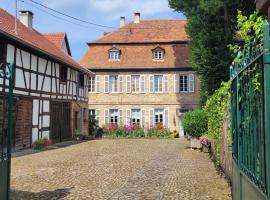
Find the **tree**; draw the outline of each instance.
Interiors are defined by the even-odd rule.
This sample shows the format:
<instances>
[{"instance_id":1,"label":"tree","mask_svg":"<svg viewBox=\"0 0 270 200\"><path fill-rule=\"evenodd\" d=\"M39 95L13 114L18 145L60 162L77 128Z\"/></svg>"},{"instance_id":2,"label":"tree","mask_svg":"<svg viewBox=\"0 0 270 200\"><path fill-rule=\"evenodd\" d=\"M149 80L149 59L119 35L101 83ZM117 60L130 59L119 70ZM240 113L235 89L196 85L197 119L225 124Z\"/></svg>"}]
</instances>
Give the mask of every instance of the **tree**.
<instances>
[{"instance_id":1,"label":"tree","mask_svg":"<svg viewBox=\"0 0 270 200\"><path fill-rule=\"evenodd\" d=\"M188 22L186 29L190 39L189 46L191 51L190 62L193 68L200 77L201 83L201 101L204 105L208 96L213 94L215 90L219 88L222 82L229 80L229 68L233 59L231 56L228 45L234 43L235 39L236 24L237 18L237 10L241 10L243 14L248 15L255 11L254 0L169 0L170 7L180 12L184 13L187 18Z\"/></svg>"}]
</instances>

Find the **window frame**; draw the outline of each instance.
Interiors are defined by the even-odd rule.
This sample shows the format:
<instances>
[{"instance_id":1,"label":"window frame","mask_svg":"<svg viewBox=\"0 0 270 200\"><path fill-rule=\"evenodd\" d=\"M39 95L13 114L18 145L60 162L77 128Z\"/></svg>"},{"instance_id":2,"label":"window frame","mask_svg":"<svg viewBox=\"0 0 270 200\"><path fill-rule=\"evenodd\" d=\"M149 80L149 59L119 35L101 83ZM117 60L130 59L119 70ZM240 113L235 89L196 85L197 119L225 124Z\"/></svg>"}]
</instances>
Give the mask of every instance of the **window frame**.
<instances>
[{"instance_id":1,"label":"window frame","mask_svg":"<svg viewBox=\"0 0 270 200\"><path fill-rule=\"evenodd\" d=\"M164 61L165 59L165 50L161 48L157 48L152 51L153 57L153 61Z\"/></svg>"},{"instance_id":2,"label":"window frame","mask_svg":"<svg viewBox=\"0 0 270 200\"><path fill-rule=\"evenodd\" d=\"M118 125L120 117L119 114L119 109L109 109L109 124L114 124Z\"/></svg>"},{"instance_id":3,"label":"window frame","mask_svg":"<svg viewBox=\"0 0 270 200\"><path fill-rule=\"evenodd\" d=\"M88 92L91 93L96 93L96 76L89 76L88 81Z\"/></svg>"},{"instance_id":4,"label":"window frame","mask_svg":"<svg viewBox=\"0 0 270 200\"><path fill-rule=\"evenodd\" d=\"M140 93L141 91L141 76L139 75L131 75L131 93ZM133 89L133 85L135 89L134 91ZM134 78L136 79L133 79Z\"/></svg>"},{"instance_id":5,"label":"window frame","mask_svg":"<svg viewBox=\"0 0 270 200\"><path fill-rule=\"evenodd\" d=\"M59 68L59 82L62 84L66 84L67 82L67 75L68 69L67 71L67 66L61 65Z\"/></svg>"},{"instance_id":6,"label":"window frame","mask_svg":"<svg viewBox=\"0 0 270 200\"><path fill-rule=\"evenodd\" d=\"M85 86L85 75L81 73L80 72L78 80L78 84L80 88L84 88Z\"/></svg>"},{"instance_id":7,"label":"window frame","mask_svg":"<svg viewBox=\"0 0 270 200\"><path fill-rule=\"evenodd\" d=\"M154 93L163 93L163 87L164 89L163 81L164 75L162 74L163 75L157 74L152 76L154 77L153 80ZM161 77L161 81L159 78L158 83L158 88L157 86L158 90L157 92L156 89L156 77ZM161 83L161 88L160 86Z\"/></svg>"},{"instance_id":8,"label":"window frame","mask_svg":"<svg viewBox=\"0 0 270 200\"><path fill-rule=\"evenodd\" d=\"M131 109L131 115L130 119L131 118L130 120L132 125L141 125L142 121L142 113L141 109ZM138 114L140 116L134 116L134 114ZM133 120L135 120L136 123L135 124Z\"/></svg>"},{"instance_id":9,"label":"window frame","mask_svg":"<svg viewBox=\"0 0 270 200\"><path fill-rule=\"evenodd\" d=\"M113 93L112 94L120 92L119 91L119 75L109 75L109 84L108 82L109 86L109 93ZM112 77L116 77L115 78L112 82L111 80ZM114 89L112 92L112 88L114 88ZM111 84L112 83L114 84ZM111 86L112 85L114 86Z\"/></svg>"},{"instance_id":10,"label":"window frame","mask_svg":"<svg viewBox=\"0 0 270 200\"><path fill-rule=\"evenodd\" d=\"M189 75L181 75L180 73L179 78L179 92L182 93L188 93L189 91ZM184 78L182 83L181 81L181 77L185 77L186 79L186 83L184 83L185 79L184 81ZM181 83L182 84L184 84L184 86L182 86L183 89L186 85L186 90L181 90Z\"/></svg>"},{"instance_id":11,"label":"window frame","mask_svg":"<svg viewBox=\"0 0 270 200\"><path fill-rule=\"evenodd\" d=\"M165 112L164 114L165 110L163 109L154 109L154 124L155 126L160 124L164 125L165 119ZM158 116L157 118L155 117ZM162 115L162 119L161 117Z\"/></svg>"},{"instance_id":12,"label":"window frame","mask_svg":"<svg viewBox=\"0 0 270 200\"><path fill-rule=\"evenodd\" d=\"M108 51L108 55L109 61L120 61L120 53L121 53L119 49L117 49L113 48L115 49L111 49Z\"/></svg>"}]
</instances>

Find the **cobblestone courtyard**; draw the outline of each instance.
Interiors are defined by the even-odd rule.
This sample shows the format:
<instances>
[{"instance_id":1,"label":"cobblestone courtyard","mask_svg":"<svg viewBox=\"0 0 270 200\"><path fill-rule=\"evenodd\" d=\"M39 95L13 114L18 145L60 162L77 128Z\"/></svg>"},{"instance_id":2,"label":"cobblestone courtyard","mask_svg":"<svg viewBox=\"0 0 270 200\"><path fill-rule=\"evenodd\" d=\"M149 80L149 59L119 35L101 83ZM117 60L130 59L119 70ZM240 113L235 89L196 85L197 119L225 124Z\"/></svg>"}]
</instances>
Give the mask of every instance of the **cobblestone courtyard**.
<instances>
[{"instance_id":1,"label":"cobblestone courtyard","mask_svg":"<svg viewBox=\"0 0 270 200\"><path fill-rule=\"evenodd\" d=\"M75 199L81 200L86 199L92 200L115 199L129 199L154 200L158 199L187 200L230 200L230 189L227 183L222 177L218 175L212 163L206 154L191 150L186 148L187 142L181 139L171 140L158 140L136 139L125 140L120 139L118 140L101 140L91 141L67 147L14 158L12 160L12 199L32 200Z\"/></svg>"}]
</instances>

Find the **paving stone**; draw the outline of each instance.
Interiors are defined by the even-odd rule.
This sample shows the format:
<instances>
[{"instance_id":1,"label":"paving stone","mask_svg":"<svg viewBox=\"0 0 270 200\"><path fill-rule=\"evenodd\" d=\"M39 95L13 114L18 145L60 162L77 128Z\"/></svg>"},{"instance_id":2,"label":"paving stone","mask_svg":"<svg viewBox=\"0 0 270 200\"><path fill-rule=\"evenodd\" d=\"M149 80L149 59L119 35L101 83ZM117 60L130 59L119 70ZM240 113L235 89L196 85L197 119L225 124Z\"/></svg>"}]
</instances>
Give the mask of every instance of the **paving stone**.
<instances>
[{"instance_id":1,"label":"paving stone","mask_svg":"<svg viewBox=\"0 0 270 200\"><path fill-rule=\"evenodd\" d=\"M230 200L230 189L225 179L218 175L213 164L206 153L205 154L187 149L187 141L183 139L168 140L148 139L125 139L113 140L105 139L101 140L91 141L67 147L14 158L12 160L12 199L17 200L27 200L76 199L80 200L85 199L95 200L112 199L126 200L130 199L135 200L157 200L161 199L184 200Z\"/></svg>"}]
</instances>

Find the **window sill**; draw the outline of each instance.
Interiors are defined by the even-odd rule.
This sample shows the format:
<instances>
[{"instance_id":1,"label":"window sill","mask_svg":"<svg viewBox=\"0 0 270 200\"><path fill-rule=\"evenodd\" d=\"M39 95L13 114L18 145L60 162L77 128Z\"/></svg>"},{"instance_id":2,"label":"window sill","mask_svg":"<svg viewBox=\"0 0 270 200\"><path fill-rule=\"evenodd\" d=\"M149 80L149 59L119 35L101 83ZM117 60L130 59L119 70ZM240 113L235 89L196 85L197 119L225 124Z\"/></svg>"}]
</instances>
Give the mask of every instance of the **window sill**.
<instances>
[{"instance_id":1,"label":"window sill","mask_svg":"<svg viewBox=\"0 0 270 200\"><path fill-rule=\"evenodd\" d=\"M166 60L162 59L153 59L154 62L164 62Z\"/></svg>"},{"instance_id":2,"label":"window sill","mask_svg":"<svg viewBox=\"0 0 270 200\"><path fill-rule=\"evenodd\" d=\"M121 60L119 59L109 59L109 62L119 62Z\"/></svg>"}]
</instances>

